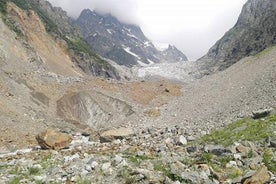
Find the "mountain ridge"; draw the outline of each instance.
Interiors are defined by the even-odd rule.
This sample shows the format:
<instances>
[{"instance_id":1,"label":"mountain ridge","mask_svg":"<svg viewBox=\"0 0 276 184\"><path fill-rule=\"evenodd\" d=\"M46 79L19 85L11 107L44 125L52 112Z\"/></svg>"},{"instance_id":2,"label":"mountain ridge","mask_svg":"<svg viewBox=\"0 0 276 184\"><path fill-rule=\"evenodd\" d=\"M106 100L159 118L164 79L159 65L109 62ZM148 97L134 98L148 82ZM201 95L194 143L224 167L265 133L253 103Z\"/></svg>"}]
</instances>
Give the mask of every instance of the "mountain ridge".
<instances>
[{"instance_id":1,"label":"mountain ridge","mask_svg":"<svg viewBox=\"0 0 276 184\"><path fill-rule=\"evenodd\" d=\"M242 9L241 13L238 19L236 24L219 40L210 49L206 55L205 55L197 61L202 71L203 75L223 70L229 67L243 58L252 55L254 55L271 46L276 44L276 36L275 32L276 28L276 23L275 19L276 15L276 4L275 0L266 0L262 1L258 0L250 0L245 3Z\"/></svg>"}]
</instances>

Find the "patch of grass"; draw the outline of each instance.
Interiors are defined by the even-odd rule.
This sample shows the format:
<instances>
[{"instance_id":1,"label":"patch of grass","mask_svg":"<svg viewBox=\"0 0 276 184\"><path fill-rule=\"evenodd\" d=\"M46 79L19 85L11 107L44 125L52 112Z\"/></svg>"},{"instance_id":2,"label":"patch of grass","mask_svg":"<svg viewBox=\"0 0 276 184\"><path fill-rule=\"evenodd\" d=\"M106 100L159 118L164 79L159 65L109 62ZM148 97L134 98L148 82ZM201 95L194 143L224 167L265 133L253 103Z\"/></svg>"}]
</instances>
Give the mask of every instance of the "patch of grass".
<instances>
[{"instance_id":1,"label":"patch of grass","mask_svg":"<svg viewBox=\"0 0 276 184\"><path fill-rule=\"evenodd\" d=\"M231 170L228 175L228 178L233 179L237 178L243 175L242 171L238 168L235 168L231 169Z\"/></svg>"},{"instance_id":2,"label":"patch of grass","mask_svg":"<svg viewBox=\"0 0 276 184\"><path fill-rule=\"evenodd\" d=\"M195 159L189 158L184 158L182 161L183 164L188 166L192 166L195 165L196 161Z\"/></svg>"},{"instance_id":3,"label":"patch of grass","mask_svg":"<svg viewBox=\"0 0 276 184\"><path fill-rule=\"evenodd\" d=\"M21 37L25 36L24 35L21 29L17 23L12 19L7 17L3 17L2 19L3 21L10 29L11 30L15 32L17 36Z\"/></svg>"},{"instance_id":4,"label":"patch of grass","mask_svg":"<svg viewBox=\"0 0 276 184\"><path fill-rule=\"evenodd\" d=\"M91 184L91 182L87 179L82 179L78 181L77 180L76 184Z\"/></svg>"},{"instance_id":5,"label":"patch of grass","mask_svg":"<svg viewBox=\"0 0 276 184\"><path fill-rule=\"evenodd\" d=\"M225 128L224 129L215 131L210 134L203 137L200 142L204 144L205 143L222 144L220 145L228 146L234 143L234 142L247 141L260 141L264 140L268 137L275 137L274 133L273 132L276 128L275 122L276 118L276 114L263 120L243 119L231 124Z\"/></svg>"},{"instance_id":6,"label":"patch of grass","mask_svg":"<svg viewBox=\"0 0 276 184\"><path fill-rule=\"evenodd\" d=\"M222 167L225 167L227 163L228 163L233 160L235 159L231 156L219 156L221 157L217 157L216 160L220 163Z\"/></svg>"},{"instance_id":7,"label":"patch of grass","mask_svg":"<svg viewBox=\"0 0 276 184\"><path fill-rule=\"evenodd\" d=\"M128 157L129 162L131 162L137 165L140 165L142 161L154 159L145 155L141 155L143 156L132 156Z\"/></svg>"},{"instance_id":8,"label":"patch of grass","mask_svg":"<svg viewBox=\"0 0 276 184\"><path fill-rule=\"evenodd\" d=\"M274 173L276 173L276 164L273 157L273 151L269 149L265 149L264 153L263 154L263 161L267 168Z\"/></svg>"},{"instance_id":9,"label":"patch of grass","mask_svg":"<svg viewBox=\"0 0 276 184\"><path fill-rule=\"evenodd\" d=\"M270 47L269 47L260 52L255 55L255 57L258 57L259 58L266 55L274 49L276 48L276 46L272 46Z\"/></svg>"},{"instance_id":10,"label":"patch of grass","mask_svg":"<svg viewBox=\"0 0 276 184\"><path fill-rule=\"evenodd\" d=\"M160 161L156 161L154 164L154 170L157 171L162 172L162 173L173 181L185 182L184 181L182 177L175 174L171 172L170 168L165 165L165 164Z\"/></svg>"},{"instance_id":11,"label":"patch of grass","mask_svg":"<svg viewBox=\"0 0 276 184\"><path fill-rule=\"evenodd\" d=\"M207 163L211 163L214 156L212 153L202 153L200 156L200 161L206 162Z\"/></svg>"},{"instance_id":12,"label":"patch of grass","mask_svg":"<svg viewBox=\"0 0 276 184\"><path fill-rule=\"evenodd\" d=\"M13 178L10 182L9 180L8 184L20 184L20 181L24 178L20 177L17 177Z\"/></svg>"},{"instance_id":13,"label":"patch of grass","mask_svg":"<svg viewBox=\"0 0 276 184\"><path fill-rule=\"evenodd\" d=\"M40 169L35 167L31 167L30 169L29 167L29 175L38 175L40 173Z\"/></svg>"},{"instance_id":14,"label":"patch of grass","mask_svg":"<svg viewBox=\"0 0 276 184\"><path fill-rule=\"evenodd\" d=\"M11 171L10 169L9 174L14 175L19 175L21 171L21 168L17 166L15 166Z\"/></svg>"},{"instance_id":15,"label":"patch of grass","mask_svg":"<svg viewBox=\"0 0 276 184\"><path fill-rule=\"evenodd\" d=\"M118 176L123 178L125 180L125 184L130 184L134 183L136 179L135 178L131 173L131 171L127 168L125 167L123 168L119 171Z\"/></svg>"}]
</instances>

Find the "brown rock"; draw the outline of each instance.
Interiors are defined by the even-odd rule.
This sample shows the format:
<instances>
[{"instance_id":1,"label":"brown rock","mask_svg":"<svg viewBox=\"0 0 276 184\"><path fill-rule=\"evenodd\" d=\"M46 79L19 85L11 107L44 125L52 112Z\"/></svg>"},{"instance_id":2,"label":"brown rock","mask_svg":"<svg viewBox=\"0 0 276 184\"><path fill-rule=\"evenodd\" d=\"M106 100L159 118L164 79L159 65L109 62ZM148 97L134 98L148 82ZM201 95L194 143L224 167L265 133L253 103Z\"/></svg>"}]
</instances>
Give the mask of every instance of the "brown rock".
<instances>
[{"instance_id":1,"label":"brown rock","mask_svg":"<svg viewBox=\"0 0 276 184\"><path fill-rule=\"evenodd\" d=\"M263 184L269 181L270 177L269 172L268 174L268 169L264 166L262 166L258 171L249 178L244 181L243 184Z\"/></svg>"},{"instance_id":2,"label":"brown rock","mask_svg":"<svg viewBox=\"0 0 276 184\"><path fill-rule=\"evenodd\" d=\"M242 145L240 145L236 147L236 149L238 153L246 154L251 150L249 148Z\"/></svg>"},{"instance_id":3,"label":"brown rock","mask_svg":"<svg viewBox=\"0 0 276 184\"><path fill-rule=\"evenodd\" d=\"M130 128L121 128L117 129L114 129L103 132L100 136L100 141L101 143L108 142L112 142L114 140L119 139L123 139L134 135L134 131Z\"/></svg>"},{"instance_id":4,"label":"brown rock","mask_svg":"<svg viewBox=\"0 0 276 184\"><path fill-rule=\"evenodd\" d=\"M63 133L50 129L46 131L41 133L36 136L36 139L38 143L41 147L43 149L51 149L58 150L66 148L68 148L72 140L71 136L65 133Z\"/></svg>"}]
</instances>

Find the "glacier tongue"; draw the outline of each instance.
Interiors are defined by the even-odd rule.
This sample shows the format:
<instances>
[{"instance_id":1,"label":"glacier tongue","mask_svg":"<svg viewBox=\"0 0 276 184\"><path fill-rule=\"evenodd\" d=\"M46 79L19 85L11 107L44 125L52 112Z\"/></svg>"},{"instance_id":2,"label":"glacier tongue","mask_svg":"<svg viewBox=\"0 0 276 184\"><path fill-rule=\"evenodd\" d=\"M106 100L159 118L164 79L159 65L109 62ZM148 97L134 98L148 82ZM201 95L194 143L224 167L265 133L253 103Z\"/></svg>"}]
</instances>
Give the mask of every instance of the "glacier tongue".
<instances>
[{"instance_id":1,"label":"glacier tongue","mask_svg":"<svg viewBox=\"0 0 276 184\"><path fill-rule=\"evenodd\" d=\"M177 80L185 82L189 82L193 81L193 77L188 73L192 72L195 66L194 67L194 62L189 61L191 62L186 62L168 63L164 63L154 64L147 66L141 67L137 67L133 68L133 72L136 76L137 77L141 78L150 77L163 77L168 79Z\"/></svg>"}]
</instances>

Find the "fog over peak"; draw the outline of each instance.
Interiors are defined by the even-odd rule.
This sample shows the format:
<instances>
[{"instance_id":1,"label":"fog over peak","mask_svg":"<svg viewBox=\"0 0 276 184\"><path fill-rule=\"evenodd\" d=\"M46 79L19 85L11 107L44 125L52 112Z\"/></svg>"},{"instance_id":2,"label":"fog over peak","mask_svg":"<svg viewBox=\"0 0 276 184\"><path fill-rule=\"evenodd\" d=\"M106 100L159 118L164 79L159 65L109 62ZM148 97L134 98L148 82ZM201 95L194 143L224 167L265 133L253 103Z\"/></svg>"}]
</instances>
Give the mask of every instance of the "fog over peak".
<instances>
[{"instance_id":1,"label":"fog over peak","mask_svg":"<svg viewBox=\"0 0 276 184\"><path fill-rule=\"evenodd\" d=\"M82 10L85 9L95 10L101 14L110 14L114 16L123 23L134 24L139 25L147 37L155 43L169 43L174 45L187 55L190 60L194 60L203 56L214 43L227 31L234 26L241 11L242 7L246 0L212 0L208 1L204 0L123 0L68 0L47 0L55 6L61 7L68 12L68 15L74 18L77 18Z\"/></svg>"}]
</instances>

